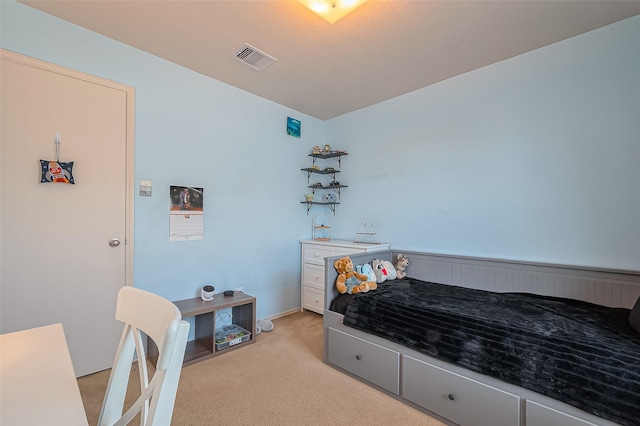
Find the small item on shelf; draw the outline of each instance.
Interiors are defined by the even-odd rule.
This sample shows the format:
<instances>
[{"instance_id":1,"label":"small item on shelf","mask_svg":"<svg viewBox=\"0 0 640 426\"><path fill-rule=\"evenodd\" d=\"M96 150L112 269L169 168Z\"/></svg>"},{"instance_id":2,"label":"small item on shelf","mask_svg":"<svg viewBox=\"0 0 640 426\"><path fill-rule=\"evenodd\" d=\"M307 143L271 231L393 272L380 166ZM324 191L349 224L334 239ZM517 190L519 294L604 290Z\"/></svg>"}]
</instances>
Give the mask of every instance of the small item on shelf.
<instances>
[{"instance_id":1,"label":"small item on shelf","mask_svg":"<svg viewBox=\"0 0 640 426\"><path fill-rule=\"evenodd\" d=\"M331 193L326 193L324 199L325 197L325 202L335 202L337 201L336 196L335 194Z\"/></svg>"},{"instance_id":2,"label":"small item on shelf","mask_svg":"<svg viewBox=\"0 0 640 426\"><path fill-rule=\"evenodd\" d=\"M324 147L324 154L329 154L331 151L331 146L329 144L325 144Z\"/></svg>"},{"instance_id":3,"label":"small item on shelf","mask_svg":"<svg viewBox=\"0 0 640 426\"><path fill-rule=\"evenodd\" d=\"M223 326L215 332L216 350L220 350L249 340L251 333L243 328L235 324L232 324Z\"/></svg>"},{"instance_id":4,"label":"small item on shelf","mask_svg":"<svg viewBox=\"0 0 640 426\"><path fill-rule=\"evenodd\" d=\"M305 200L308 202L312 202L314 199L314 194L304 194Z\"/></svg>"},{"instance_id":5,"label":"small item on shelf","mask_svg":"<svg viewBox=\"0 0 640 426\"><path fill-rule=\"evenodd\" d=\"M214 296L215 289L214 286L208 285L206 285L202 287L201 292L201 299L204 301L208 301L213 300Z\"/></svg>"},{"instance_id":6,"label":"small item on shelf","mask_svg":"<svg viewBox=\"0 0 640 426\"><path fill-rule=\"evenodd\" d=\"M362 223L353 241L355 243L380 244L377 234L369 218L365 218Z\"/></svg>"},{"instance_id":7,"label":"small item on shelf","mask_svg":"<svg viewBox=\"0 0 640 426\"><path fill-rule=\"evenodd\" d=\"M335 181L330 182L329 185L330 186L336 186L340 185L340 182L333 180Z\"/></svg>"},{"instance_id":8,"label":"small item on shelf","mask_svg":"<svg viewBox=\"0 0 640 426\"><path fill-rule=\"evenodd\" d=\"M314 217L313 224L313 239L317 241L330 241L330 233L331 223L330 219L327 215L319 214Z\"/></svg>"},{"instance_id":9,"label":"small item on shelf","mask_svg":"<svg viewBox=\"0 0 640 426\"><path fill-rule=\"evenodd\" d=\"M312 150L312 154L321 154L322 152L322 151L320 147L321 146L314 146Z\"/></svg>"}]
</instances>

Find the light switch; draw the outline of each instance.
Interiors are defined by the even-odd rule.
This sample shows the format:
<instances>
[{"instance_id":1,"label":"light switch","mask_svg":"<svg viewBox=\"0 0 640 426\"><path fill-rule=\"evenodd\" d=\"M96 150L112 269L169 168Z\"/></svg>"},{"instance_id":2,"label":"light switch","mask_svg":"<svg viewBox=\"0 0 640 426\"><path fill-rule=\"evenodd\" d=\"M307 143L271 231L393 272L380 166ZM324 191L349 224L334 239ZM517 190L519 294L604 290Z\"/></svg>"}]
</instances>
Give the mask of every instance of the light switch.
<instances>
[{"instance_id":1,"label":"light switch","mask_svg":"<svg viewBox=\"0 0 640 426\"><path fill-rule=\"evenodd\" d=\"M141 180L140 183L140 196L144 196L151 197L152 193L152 182L147 180Z\"/></svg>"}]
</instances>

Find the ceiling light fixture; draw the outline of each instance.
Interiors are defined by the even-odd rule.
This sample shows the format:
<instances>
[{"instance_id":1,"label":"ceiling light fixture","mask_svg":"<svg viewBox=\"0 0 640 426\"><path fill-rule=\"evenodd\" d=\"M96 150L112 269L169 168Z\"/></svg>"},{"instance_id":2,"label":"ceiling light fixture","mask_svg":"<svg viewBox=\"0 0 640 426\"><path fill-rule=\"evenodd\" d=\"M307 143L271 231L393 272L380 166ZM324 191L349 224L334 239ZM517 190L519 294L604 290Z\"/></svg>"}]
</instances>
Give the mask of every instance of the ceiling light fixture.
<instances>
[{"instance_id":1,"label":"ceiling light fixture","mask_svg":"<svg viewBox=\"0 0 640 426\"><path fill-rule=\"evenodd\" d=\"M368 0L297 0L302 4L329 22L329 23L333 23L345 16L366 2Z\"/></svg>"}]
</instances>

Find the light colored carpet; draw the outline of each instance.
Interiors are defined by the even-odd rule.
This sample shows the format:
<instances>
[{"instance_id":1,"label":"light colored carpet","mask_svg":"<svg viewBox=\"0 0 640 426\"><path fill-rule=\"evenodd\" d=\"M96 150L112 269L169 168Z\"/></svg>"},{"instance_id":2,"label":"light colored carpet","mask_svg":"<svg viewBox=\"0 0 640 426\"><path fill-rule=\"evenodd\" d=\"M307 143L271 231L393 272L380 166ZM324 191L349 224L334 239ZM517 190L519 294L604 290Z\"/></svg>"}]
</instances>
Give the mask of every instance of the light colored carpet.
<instances>
[{"instance_id":1,"label":"light colored carpet","mask_svg":"<svg viewBox=\"0 0 640 426\"><path fill-rule=\"evenodd\" d=\"M172 424L177 425L357 425L416 425L439 426L444 424L322 363L322 316L309 312L291 314L274 320L275 330L259 334L255 343L208 360L183 368L176 399ZM83 377L78 380L90 425L96 425L109 374L109 370Z\"/></svg>"}]
</instances>

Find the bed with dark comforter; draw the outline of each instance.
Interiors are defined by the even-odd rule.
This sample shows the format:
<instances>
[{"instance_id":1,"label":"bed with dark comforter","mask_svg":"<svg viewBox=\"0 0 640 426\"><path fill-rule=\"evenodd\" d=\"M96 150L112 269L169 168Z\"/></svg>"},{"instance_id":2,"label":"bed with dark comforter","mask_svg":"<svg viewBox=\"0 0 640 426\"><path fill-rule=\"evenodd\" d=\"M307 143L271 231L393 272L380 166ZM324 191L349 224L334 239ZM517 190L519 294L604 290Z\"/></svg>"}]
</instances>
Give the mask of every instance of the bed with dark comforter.
<instances>
[{"instance_id":1,"label":"bed with dark comforter","mask_svg":"<svg viewBox=\"0 0 640 426\"><path fill-rule=\"evenodd\" d=\"M365 294L342 295L334 300L330 309L344 314L344 325L387 339L425 354L539 393L564 402L600 417L625 425L640 425L640 335L628 324L630 309L605 307L580 301L522 293L496 293L405 278L380 284L377 290Z\"/></svg>"}]
</instances>

